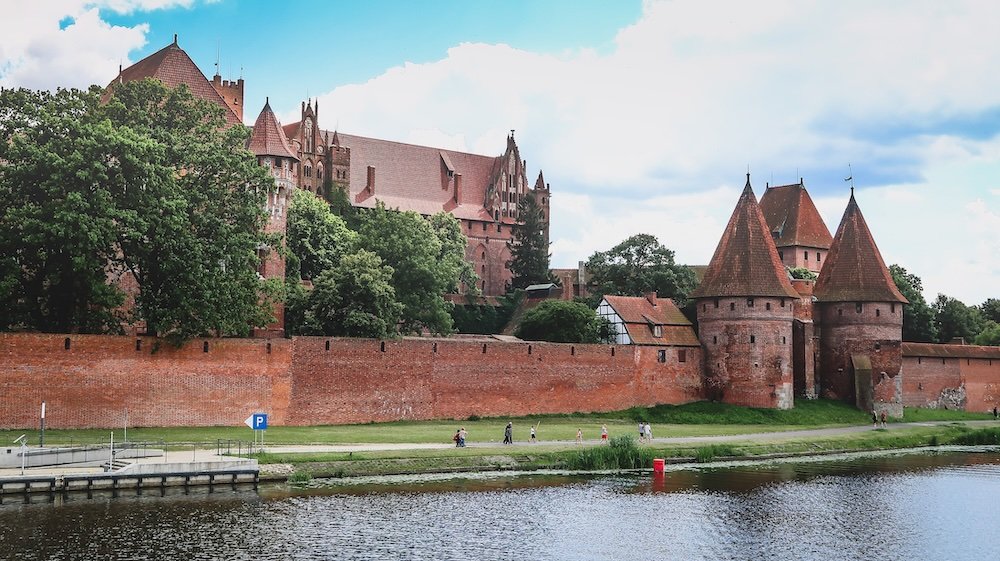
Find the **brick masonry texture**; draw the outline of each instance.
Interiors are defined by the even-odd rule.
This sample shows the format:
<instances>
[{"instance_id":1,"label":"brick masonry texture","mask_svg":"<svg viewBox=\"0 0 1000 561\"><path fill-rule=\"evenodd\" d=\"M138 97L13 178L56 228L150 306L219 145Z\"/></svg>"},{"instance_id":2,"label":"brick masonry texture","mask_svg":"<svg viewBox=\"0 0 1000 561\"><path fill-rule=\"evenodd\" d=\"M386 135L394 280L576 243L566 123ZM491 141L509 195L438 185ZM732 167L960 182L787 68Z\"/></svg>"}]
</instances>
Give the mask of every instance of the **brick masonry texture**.
<instances>
[{"instance_id":1,"label":"brick masonry texture","mask_svg":"<svg viewBox=\"0 0 1000 561\"><path fill-rule=\"evenodd\" d=\"M955 408L978 412L991 411L993 407L1000 406L1000 360L983 358L929 357L903 356L903 404L908 407ZM952 399L958 395L964 395L965 401L958 408Z\"/></svg>"},{"instance_id":2,"label":"brick masonry texture","mask_svg":"<svg viewBox=\"0 0 1000 561\"><path fill-rule=\"evenodd\" d=\"M163 342L154 353L155 339L94 335L0 334L0 428L36 427L40 402L47 401L47 426L54 428L92 428L121 426L127 407L130 426L192 426L239 425L252 411L268 412L274 425L311 425L486 416L607 411L641 405L688 402L703 399L701 349L684 348L685 362L679 362L679 348L488 342L461 340L407 339L396 341L314 338L193 340L178 350Z\"/></svg>"}]
</instances>

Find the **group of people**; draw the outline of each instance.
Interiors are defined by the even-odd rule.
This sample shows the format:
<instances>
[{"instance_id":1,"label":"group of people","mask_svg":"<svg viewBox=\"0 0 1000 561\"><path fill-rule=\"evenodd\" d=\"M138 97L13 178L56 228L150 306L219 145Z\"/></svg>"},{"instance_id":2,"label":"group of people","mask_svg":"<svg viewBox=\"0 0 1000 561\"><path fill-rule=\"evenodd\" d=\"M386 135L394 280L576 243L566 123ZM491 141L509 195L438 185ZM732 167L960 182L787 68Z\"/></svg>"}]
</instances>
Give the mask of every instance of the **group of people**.
<instances>
[{"instance_id":1,"label":"group of people","mask_svg":"<svg viewBox=\"0 0 1000 561\"><path fill-rule=\"evenodd\" d=\"M874 408L872 412L873 428L875 429L879 428L881 421L881 428L887 428L887 414L885 410L882 411L880 416Z\"/></svg>"},{"instance_id":2,"label":"group of people","mask_svg":"<svg viewBox=\"0 0 1000 561\"><path fill-rule=\"evenodd\" d=\"M650 424L648 423L639 422L638 424L639 442L649 441L650 443L652 440L652 430Z\"/></svg>"},{"instance_id":3,"label":"group of people","mask_svg":"<svg viewBox=\"0 0 1000 561\"><path fill-rule=\"evenodd\" d=\"M458 429L453 437L456 447L465 447L466 445L465 441L466 441L467 432L465 428L462 427Z\"/></svg>"}]
</instances>

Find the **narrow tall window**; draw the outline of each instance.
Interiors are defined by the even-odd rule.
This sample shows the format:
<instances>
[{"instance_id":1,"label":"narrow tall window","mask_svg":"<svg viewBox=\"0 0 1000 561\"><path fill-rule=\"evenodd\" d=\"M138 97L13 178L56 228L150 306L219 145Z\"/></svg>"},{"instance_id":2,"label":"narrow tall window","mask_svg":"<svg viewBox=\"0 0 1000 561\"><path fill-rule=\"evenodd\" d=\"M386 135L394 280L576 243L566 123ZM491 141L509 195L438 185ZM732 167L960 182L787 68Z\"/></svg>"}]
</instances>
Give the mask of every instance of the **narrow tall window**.
<instances>
[{"instance_id":1,"label":"narrow tall window","mask_svg":"<svg viewBox=\"0 0 1000 561\"><path fill-rule=\"evenodd\" d=\"M735 302L731 302L730 305L730 310L733 311L735 310Z\"/></svg>"},{"instance_id":2,"label":"narrow tall window","mask_svg":"<svg viewBox=\"0 0 1000 561\"><path fill-rule=\"evenodd\" d=\"M809 253L810 252L806 251L804 253L804 260L807 261L808 261L809 257Z\"/></svg>"},{"instance_id":3,"label":"narrow tall window","mask_svg":"<svg viewBox=\"0 0 1000 561\"><path fill-rule=\"evenodd\" d=\"M856 313L862 313L863 309L863 306L861 302L857 302L856 305Z\"/></svg>"},{"instance_id":4,"label":"narrow tall window","mask_svg":"<svg viewBox=\"0 0 1000 561\"><path fill-rule=\"evenodd\" d=\"M754 307L754 299L752 298L748 298L746 302L747 307Z\"/></svg>"},{"instance_id":5,"label":"narrow tall window","mask_svg":"<svg viewBox=\"0 0 1000 561\"><path fill-rule=\"evenodd\" d=\"M679 349L678 352L678 362L682 363L686 362L686 350L684 349Z\"/></svg>"},{"instance_id":6,"label":"narrow tall window","mask_svg":"<svg viewBox=\"0 0 1000 561\"><path fill-rule=\"evenodd\" d=\"M657 361L660 363L665 363L666 361L666 350L658 350L657 353Z\"/></svg>"}]
</instances>

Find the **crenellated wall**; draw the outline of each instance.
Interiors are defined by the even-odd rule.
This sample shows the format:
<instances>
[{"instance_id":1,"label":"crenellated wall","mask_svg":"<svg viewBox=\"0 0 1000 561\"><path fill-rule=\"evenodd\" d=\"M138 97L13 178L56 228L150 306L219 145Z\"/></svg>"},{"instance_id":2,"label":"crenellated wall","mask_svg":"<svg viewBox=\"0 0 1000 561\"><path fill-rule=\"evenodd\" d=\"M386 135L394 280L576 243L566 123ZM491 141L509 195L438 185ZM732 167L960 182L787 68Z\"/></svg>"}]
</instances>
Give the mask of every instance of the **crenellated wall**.
<instances>
[{"instance_id":1,"label":"crenellated wall","mask_svg":"<svg viewBox=\"0 0 1000 561\"><path fill-rule=\"evenodd\" d=\"M54 428L120 427L127 407L130 426L192 426L239 425L252 411L268 412L274 425L313 425L380 421L618 410L638 405L677 404L702 399L702 356L699 348L652 347L499 342L495 340L407 339L392 341L306 337L290 339L195 339L178 350L163 342L154 353L155 339L88 335L0 334L0 428L36 427L39 403L47 401L47 425Z\"/></svg>"}]
</instances>

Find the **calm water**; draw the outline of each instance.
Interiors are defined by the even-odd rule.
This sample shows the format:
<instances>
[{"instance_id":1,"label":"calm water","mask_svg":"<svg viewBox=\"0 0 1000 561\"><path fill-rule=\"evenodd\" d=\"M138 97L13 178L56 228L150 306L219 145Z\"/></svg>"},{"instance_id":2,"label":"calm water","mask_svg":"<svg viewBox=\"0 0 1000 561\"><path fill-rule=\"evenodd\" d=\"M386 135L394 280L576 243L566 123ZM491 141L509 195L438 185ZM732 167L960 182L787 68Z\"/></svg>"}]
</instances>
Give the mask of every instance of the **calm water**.
<instances>
[{"instance_id":1,"label":"calm water","mask_svg":"<svg viewBox=\"0 0 1000 561\"><path fill-rule=\"evenodd\" d=\"M73 498L61 504L0 504L0 559L345 559L524 560L783 559L892 561L1000 559L1000 454L948 454L674 471L655 481L651 476L508 476L471 480L393 479L389 485L362 484L296 491L280 488L167 497Z\"/></svg>"}]
</instances>

